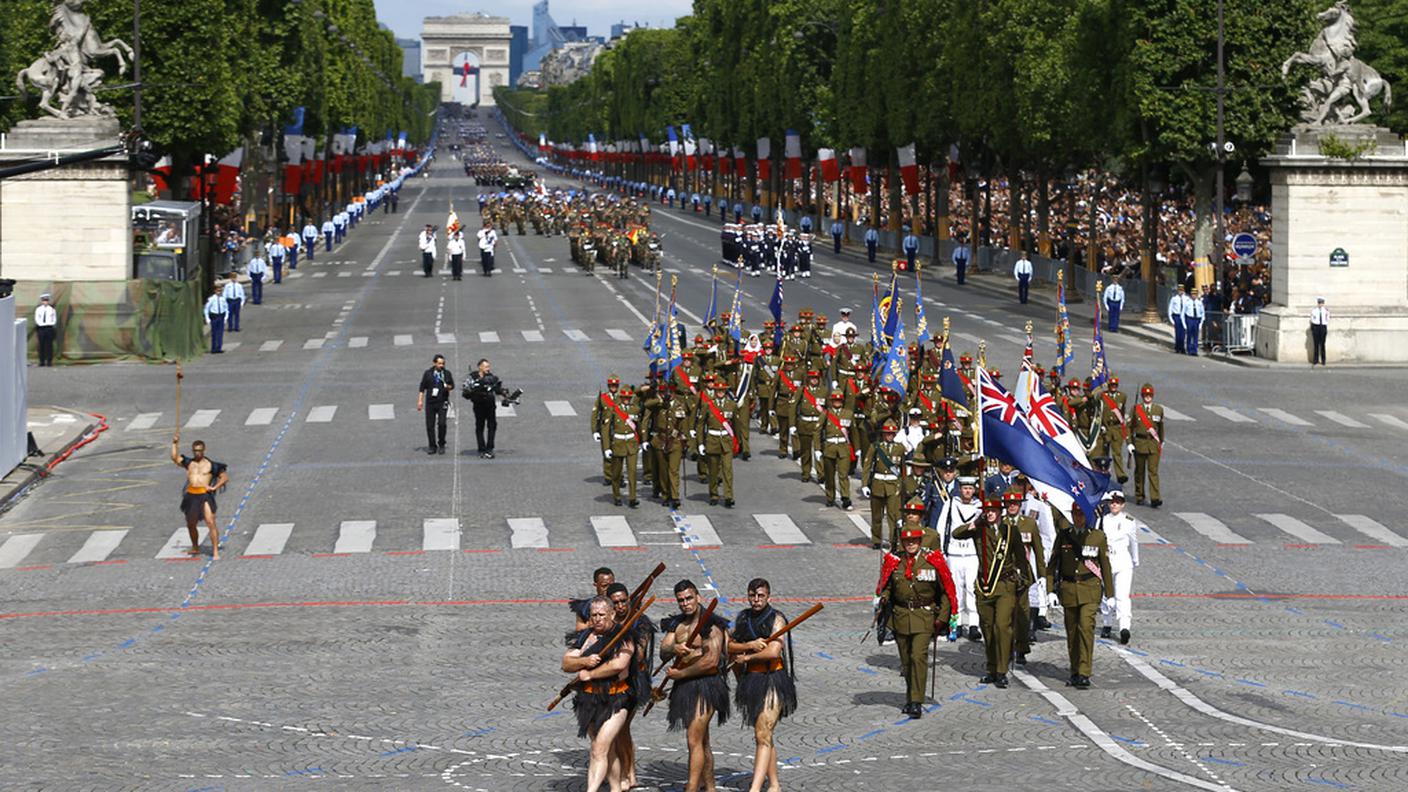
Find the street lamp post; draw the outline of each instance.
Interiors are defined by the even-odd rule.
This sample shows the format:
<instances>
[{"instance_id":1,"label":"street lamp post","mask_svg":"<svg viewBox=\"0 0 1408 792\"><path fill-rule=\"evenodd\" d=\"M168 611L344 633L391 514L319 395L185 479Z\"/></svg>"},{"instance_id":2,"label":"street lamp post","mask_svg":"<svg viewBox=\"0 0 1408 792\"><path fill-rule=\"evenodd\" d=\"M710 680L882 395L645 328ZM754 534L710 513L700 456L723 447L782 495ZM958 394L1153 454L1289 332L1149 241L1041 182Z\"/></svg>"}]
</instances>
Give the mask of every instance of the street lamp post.
<instances>
[{"instance_id":1,"label":"street lamp post","mask_svg":"<svg viewBox=\"0 0 1408 792\"><path fill-rule=\"evenodd\" d=\"M1225 92L1224 35L1224 0L1217 0L1217 53L1216 114L1216 164L1214 206L1215 218L1215 236L1212 247L1214 280L1220 276L1225 262L1225 228L1224 205L1225 186L1224 181L1225 161L1228 146L1225 136Z\"/></svg>"}]
</instances>

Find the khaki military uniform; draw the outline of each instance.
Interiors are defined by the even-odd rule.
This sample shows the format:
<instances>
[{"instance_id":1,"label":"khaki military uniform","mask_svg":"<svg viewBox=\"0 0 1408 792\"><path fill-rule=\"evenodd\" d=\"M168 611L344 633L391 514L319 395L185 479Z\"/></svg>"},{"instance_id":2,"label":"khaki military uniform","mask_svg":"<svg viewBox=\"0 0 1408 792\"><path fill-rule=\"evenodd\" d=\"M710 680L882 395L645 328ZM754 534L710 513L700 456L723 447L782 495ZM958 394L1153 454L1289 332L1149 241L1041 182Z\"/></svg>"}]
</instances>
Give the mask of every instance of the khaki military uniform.
<instances>
[{"instance_id":1,"label":"khaki military uniform","mask_svg":"<svg viewBox=\"0 0 1408 792\"><path fill-rule=\"evenodd\" d=\"M952 580L941 554L921 548L917 555L886 553L882 562L882 572L876 593L891 609L889 625L894 633L900 657L901 670L906 680L908 703L924 702L928 670L927 650L936 628L936 622L947 623L952 612L952 605L943 608L945 598L951 603Z\"/></svg>"},{"instance_id":2,"label":"khaki military uniform","mask_svg":"<svg viewBox=\"0 0 1408 792\"><path fill-rule=\"evenodd\" d=\"M1112 457L1112 470L1120 481L1127 477L1124 459L1125 447L1129 442L1129 432L1125 421L1126 405L1126 396L1123 392L1116 390L1101 393L1098 398L1101 409L1101 419L1102 431L1100 449L1097 455L1106 455Z\"/></svg>"},{"instance_id":3,"label":"khaki military uniform","mask_svg":"<svg viewBox=\"0 0 1408 792\"><path fill-rule=\"evenodd\" d=\"M754 372L755 389L758 405L759 428L761 432L768 433L772 430L773 404L779 386L778 375L782 360L777 355L759 356Z\"/></svg>"},{"instance_id":4,"label":"khaki military uniform","mask_svg":"<svg viewBox=\"0 0 1408 792\"><path fill-rule=\"evenodd\" d=\"M1057 534L1047 576L1048 590L1057 592L1064 614L1071 671L1073 675L1090 676L1094 647L1095 620L1102 598L1113 596L1113 574L1109 562L1107 540L1102 530L1080 531L1069 525L1062 525Z\"/></svg>"},{"instance_id":5,"label":"khaki military uniform","mask_svg":"<svg viewBox=\"0 0 1408 792\"><path fill-rule=\"evenodd\" d=\"M828 503L834 503L838 493L844 504L850 504L850 485L849 481L852 447L850 440L850 431L853 420L853 411L843 408L829 410L821 423L822 459L822 469L823 487Z\"/></svg>"},{"instance_id":6,"label":"khaki military uniform","mask_svg":"<svg viewBox=\"0 0 1408 792\"><path fill-rule=\"evenodd\" d=\"M779 441L779 455L785 459L791 451L791 429L796 426L795 419L796 415L795 401L800 389L797 365L785 367L779 371L774 410L774 418Z\"/></svg>"},{"instance_id":7,"label":"khaki military uniform","mask_svg":"<svg viewBox=\"0 0 1408 792\"><path fill-rule=\"evenodd\" d=\"M870 503L872 544L878 544L885 540L887 533L892 547L898 546L896 533L900 515L901 496L900 485L905 449L900 442L880 440L872 444L863 461L863 484L870 488Z\"/></svg>"},{"instance_id":8,"label":"khaki military uniform","mask_svg":"<svg viewBox=\"0 0 1408 792\"><path fill-rule=\"evenodd\" d=\"M621 497L621 482L623 475L629 481L629 499L633 502L637 500L637 471L636 456L639 450L640 439L638 417L633 414L639 410L633 397L617 396L616 405L627 416L623 418L607 405L607 413L603 423L603 444L609 443L608 476L611 482L613 497L619 505Z\"/></svg>"},{"instance_id":9,"label":"khaki military uniform","mask_svg":"<svg viewBox=\"0 0 1408 792\"><path fill-rule=\"evenodd\" d=\"M731 431L732 419L737 410L736 404L725 394L716 394L707 396L717 410L717 414L703 400L706 396L702 394L698 418L704 429L701 439L707 464L707 476L711 502L717 500L721 488L726 501L733 501L733 473L734 441Z\"/></svg>"},{"instance_id":10,"label":"khaki military uniform","mask_svg":"<svg viewBox=\"0 0 1408 792\"><path fill-rule=\"evenodd\" d=\"M816 440L821 431L821 425L824 420L823 411L827 395L824 386L804 386L800 386L794 399L793 406L796 419L797 451L800 455L802 481L809 481L812 473Z\"/></svg>"},{"instance_id":11,"label":"khaki military uniform","mask_svg":"<svg viewBox=\"0 0 1408 792\"><path fill-rule=\"evenodd\" d=\"M1132 438L1135 468L1134 474L1136 500L1143 502L1146 491L1145 482L1147 473L1148 493L1152 501L1162 501L1159 480L1159 466L1163 445L1167 438L1163 407L1157 404L1145 407L1140 399L1129 410L1126 420Z\"/></svg>"},{"instance_id":12,"label":"khaki military uniform","mask_svg":"<svg viewBox=\"0 0 1408 792\"><path fill-rule=\"evenodd\" d=\"M1032 631L1031 618L1031 609L1023 606L1028 603L1031 585L1047 576L1047 566L1039 530L1036 522L1031 516L1019 515L1017 519L1022 542L1023 557L1018 562L1025 564L1028 571L1024 578L1027 585L1017 590L1018 601L1014 609L1014 634L1013 641L1014 651L1017 655L1024 656L1030 652Z\"/></svg>"},{"instance_id":13,"label":"khaki military uniform","mask_svg":"<svg viewBox=\"0 0 1408 792\"><path fill-rule=\"evenodd\" d=\"M1004 676L1008 671L1014 641L1014 611L1019 604L1018 592L1025 590L1030 573L1023 570L1024 557L1019 519L1003 515L995 525L987 525L981 518L954 530L952 536L962 539L973 539L978 552L978 570L974 586L980 627L984 637L987 674Z\"/></svg>"},{"instance_id":14,"label":"khaki military uniform","mask_svg":"<svg viewBox=\"0 0 1408 792\"><path fill-rule=\"evenodd\" d=\"M619 395L608 392L600 392L591 412L591 431L595 434L600 435L600 449L602 453L602 471L604 483L612 484L610 460L606 458L605 452L610 446L610 439L604 426L607 419L614 415L614 412L607 402L608 398L615 400L619 399Z\"/></svg>"}]
</instances>

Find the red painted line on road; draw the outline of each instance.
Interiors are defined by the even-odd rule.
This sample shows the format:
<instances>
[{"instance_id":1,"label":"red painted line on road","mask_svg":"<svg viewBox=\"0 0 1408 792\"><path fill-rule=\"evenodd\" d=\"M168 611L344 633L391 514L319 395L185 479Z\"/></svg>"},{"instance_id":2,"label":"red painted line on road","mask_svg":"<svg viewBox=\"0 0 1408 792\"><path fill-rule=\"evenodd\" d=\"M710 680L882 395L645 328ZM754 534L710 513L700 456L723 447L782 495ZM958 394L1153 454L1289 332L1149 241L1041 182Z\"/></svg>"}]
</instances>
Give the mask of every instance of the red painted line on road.
<instances>
[{"instance_id":1,"label":"red painted line on road","mask_svg":"<svg viewBox=\"0 0 1408 792\"><path fill-rule=\"evenodd\" d=\"M1353 549L1370 550L1389 550L1391 547L1384 545L1353 544Z\"/></svg>"},{"instance_id":2,"label":"red painted line on road","mask_svg":"<svg viewBox=\"0 0 1408 792\"><path fill-rule=\"evenodd\" d=\"M1252 546L1250 543L1219 543L1215 546L1219 548L1230 549L1246 549Z\"/></svg>"},{"instance_id":3,"label":"red painted line on road","mask_svg":"<svg viewBox=\"0 0 1408 792\"><path fill-rule=\"evenodd\" d=\"M1294 600L1298 599L1311 600L1364 600L1403 601L1408 600L1408 595L1333 594L1305 593L1281 593L1261 594L1237 592L1217 593L1187 593L1165 592L1163 593L1133 593L1131 597L1173 599L1180 598L1203 599L1277 600Z\"/></svg>"},{"instance_id":4,"label":"red painted line on road","mask_svg":"<svg viewBox=\"0 0 1408 792\"><path fill-rule=\"evenodd\" d=\"M179 563L204 560L204 555L188 555L186 556L163 559L167 563Z\"/></svg>"},{"instance_id":5,"label":"red painted line on road","mask_svg":"<svg viewBox=\"0 0 1408 792\"><path fill-rule=\"evenodd\" d=\"M538 552L548 553L559 552L574 552L575 548L563 548L550 547L546 548L536 548Z\"/></svg>"},{"instance_id":6,"label":"red painted line on road","mask_svg":"<svg viewBox=\"0 0 1408 792\"><path fill-rule=\"evenodd\" d=\"M385 555L392 556L398 556L421 555L426 551L422 550L386 551Z\"/></svg>"},{"instance_id":7,"label":"red painted line on road","mask_svg":"<svg viewBox=\"0 0 1408 792\"><path fill-rule=\"evenodd\" d=\"M468 548L463 550L464 553L479 554L489 554L502 552L501 549L480 549Z\"/></svg>"},{"instance_id":8,"label":"red painted line on road","mask_svg":"<svg viewBox=\"0 0 1408 792\"><path fill-rule=\"evenodd\" d=\"M348 557L352 554L346 553L315 553L310 556L316 558L343 558Z\"/></svg>"},{"instance_id":9,"label":"red painted line on road","mask_svg":"<svg viewBox=\"0 0 1408 792\"><path fill-rule=\"evenodd\" d=\"M721 545L689 545L685 544L686 549L703 550L721 550Z\"/></svg>"},{"instance_id":10,"label":"red painted line on road","mask_svg":"<svg viewBox=\"0 0 1408 792\"><path fill-rule=\"evenodd\" d=\"M1282 549L1319 549L1321 545L1313 544L1284 544Z\"/></svg>"},{"instance_id":11,"label":"red painted line on road","mask_svg":"<svg viewBox=\"0 0 1408 792\"><path fill-rule=\"evenodd\" d=\"M92 566L110 565L119 564L125 564L129 562L125 559L116 559L112 560L108 560L93 562L87 565Z\"/></svg>"},{"instance_id":12,"label":"red painted line on road","mask_svg":"<svg viewBox=\"0 0 1408 792\"><path fill-rule=\"evenodd\" d=\"M756 549L767 549L780 550L797 549L800 545L765 544L764 544L756 546Z\"/></svg>"},{"instance_id":13,"label":"red painted line on road","mask_svg":"<svg viewBox=\"0 0 1408 792\"><path fill-rule=\"evenodd\" d=\"M644 551L648 548L637 546L623 546L619 547L604 548L613 551Z\"/></svg>"},{"instance_id":14,"label":"red painted line on road","mask_svg":"<svg viewBox=\"0 0 1408 792\"><path fill-rule=\"evenodd\" d=\"M47 570L52 568L52 565L31 565L33 566L16 567L15 571L21 572L26 571Z\"/></svg>"},{"instance_id":15,"label":"red painted line on road","mask_svg":"<svg viewBox=\"0 0 1408 792\"><path fill-rule=\"evenodd\" d=\"M862 543L858 544L846 543L833 543L832 547L836 549L872 550L872 549L869 545Z\"/></svg>"},{"instance_id":16,"label":"red painted line on road","mask_svg":"<svg viewBox=\"0 0 1408 792\"><path fill-rule=\"evenodd\" d=\"M254 559L256 560L265 559L265 560L274 558L276 556L269 554L254 554L252 555L245 555L240 557L240 559Z\"/></svg>"}]
</instances>

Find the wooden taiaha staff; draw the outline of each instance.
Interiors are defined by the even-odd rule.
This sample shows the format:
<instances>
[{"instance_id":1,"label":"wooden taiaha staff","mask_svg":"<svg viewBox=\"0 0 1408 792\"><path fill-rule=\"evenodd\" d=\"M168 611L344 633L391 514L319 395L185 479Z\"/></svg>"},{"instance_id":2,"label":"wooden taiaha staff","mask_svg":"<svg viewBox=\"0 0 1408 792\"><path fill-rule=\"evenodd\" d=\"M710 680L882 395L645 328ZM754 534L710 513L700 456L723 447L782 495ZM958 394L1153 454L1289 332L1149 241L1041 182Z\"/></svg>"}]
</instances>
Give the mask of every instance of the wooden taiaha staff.
<instances>
[{"instance_id":1,"label":"wooden taiaha staff","mask_svg":"<svg viewBox=\"0 0 1408 792\"><path fill-rule=\"evenodd\" d=\"M705 626L709 624L718 603L718 599L714 598L699 619L684 643L686 647L698 638ZM647 704L641 715L643 717L648 714L656 702L664 698L669 679L667 676L651 693L651 699ZM663 660L659 666L652 672L652 677L659 673L670 660ZM679 665L678 655L674 660L674 667Z\"/></svg>"},{"instance_id":2,"label":"wooden taiaha staff","mask_svg":"<svg viewBox=\"0 0 1408 792\"><path fill-rule=\"evenodd\" d=\"M806 611L786 624L781 628L772 633L765 641L769 642L780 639L796 627L822 610L825 606L819 602L812 606ZM735 659L730 661L724 671L726 671L733 668L739 662Z\"/></svg>"},{"instance_id":3,"label":"wooden taiaha staff","mask_svg":"<svg viewBox=\"0 0 1408 792\"><path fill-rule=\"evenodd\" d=\"M655 601L655 597L651 597L638 608L632 612L614 637L601 649L592 653L595 655L603 655L611 651L630 631L636 622ZM563 687L552 701L547 706L548 711L553 711L560 702L575 691L577 682L574 680Z\"/></svg>"}]
</instances>

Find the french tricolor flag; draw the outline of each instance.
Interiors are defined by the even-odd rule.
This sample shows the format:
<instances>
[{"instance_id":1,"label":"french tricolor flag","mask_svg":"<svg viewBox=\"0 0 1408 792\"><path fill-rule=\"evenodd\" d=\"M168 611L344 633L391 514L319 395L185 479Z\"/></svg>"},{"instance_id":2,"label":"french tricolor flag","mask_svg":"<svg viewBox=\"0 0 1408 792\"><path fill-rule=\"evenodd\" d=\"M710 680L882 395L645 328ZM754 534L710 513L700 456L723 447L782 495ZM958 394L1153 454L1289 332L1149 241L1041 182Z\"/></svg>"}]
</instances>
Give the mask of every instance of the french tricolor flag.
<instances>
[{"instance_id":1,"label":"french tricolor flag","mask_svg":"<svg viewBox=\"0 0 1408 792\"><path fill-rule=\"evenodd\" d=\"M840 180L840 172L839 163L837 162L835 150L828 148L822 148L818 150L818 156L819 166L822 178L827 183L834 183Z\"/></svg>"},{"instance_id":2,"label":"french tricolor flag","mask_svg":"<svg viewBox=\"0 0 1408 792\"><path fill-rule=\"evenodd\" d=\"M785 136L785 179L800 179L802 174L800 134L794 130L788 129Z\"/></svg>"},{"instance_id":3,"label":"french tricolor flag","mask_svg":"<svg viewBox=\"0 0 1408 792\"><path fill-rule=\"evenodd\" d=\"M897 151L900 168L900 173L906 195L916 195L919 191L918 167L916 163L915 144L911 142L908 146L899 147Z\"/></svg>"},{"instance_id":4,"label":"french tricolor flag","mask_svg":"<svg viewBox=\"0 0 1408 792\"><path fill-rule=\"evenodd\" d=\"M868 191L866 154L865 147L852 147L849 152L850 164L848 169L853 191L858 195L865 195Z\"/></svg>"}]
</instances>

